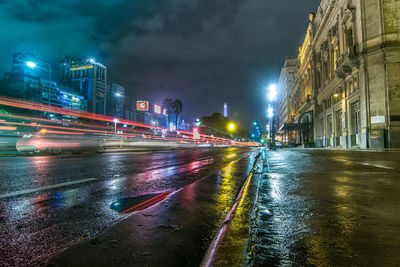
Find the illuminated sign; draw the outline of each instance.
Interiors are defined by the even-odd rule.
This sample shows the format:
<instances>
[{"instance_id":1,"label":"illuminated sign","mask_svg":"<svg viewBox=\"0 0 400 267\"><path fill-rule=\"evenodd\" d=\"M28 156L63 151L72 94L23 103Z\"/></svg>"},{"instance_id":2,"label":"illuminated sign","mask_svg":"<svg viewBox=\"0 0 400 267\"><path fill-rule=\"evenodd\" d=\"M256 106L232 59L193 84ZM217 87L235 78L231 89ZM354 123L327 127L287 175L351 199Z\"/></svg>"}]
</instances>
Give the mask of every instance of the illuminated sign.
<instances>
[{"instance_id":1,"label":"illuminated sign","mask_svg":"<svg viewBox=\"0 0 400 267\"><path fill-rule=\"evenodd\" d=\"M163 109L163 115L167 116L167 109Z\"/></svg>"},{"instance_id":2,"label":"illuminated sign","mask_svg":"<svg viewBox=\"0 0 400 267\"><path fill-rule=\"evenodd\" d=\"M161 114L161 106L155 104L154 107L154 113L159 114Z\"/></svg>"},{"instance_id":3,"label":"illuminated sign","mask_svg":"<svg viewBox=\"0 0 400 267\"><path fill-rule=\"evenodd\" d=\"M149 109L149 102L147 101L136 101L136 110L141 111L148 111Z\"/></svg>"},{"instance_id":4,"label":"illuminated sign","mask_svg":"<svg viewBox=\"0 0 400 267\"><path fill-rule=\"evenodd\" d=\"M84 65L86 66L74 67L70 68L70 71L75 71L79 70L92 69L93 67L93 65Z\"/></svg>"}]
</instances>

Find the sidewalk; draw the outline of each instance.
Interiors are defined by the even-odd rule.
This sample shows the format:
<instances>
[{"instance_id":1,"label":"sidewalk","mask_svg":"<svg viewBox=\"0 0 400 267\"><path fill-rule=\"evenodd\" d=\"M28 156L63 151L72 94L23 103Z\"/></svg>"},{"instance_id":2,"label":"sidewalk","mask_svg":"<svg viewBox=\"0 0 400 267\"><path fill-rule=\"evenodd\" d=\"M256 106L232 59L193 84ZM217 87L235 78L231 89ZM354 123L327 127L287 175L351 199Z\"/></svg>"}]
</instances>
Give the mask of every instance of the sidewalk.
<instances>
[{"instance_id":1,"label":"sidewalk","mask_svg":"<svg viewBox=\"0 0 400 267\"><path fill-rule=\"evenodd\" d=\"M400 183L398 178L399 170L395 165L400 159L397 154L383 155L377 152L367 156L360 150L340 154L339 159L346 156L347 161L337 161L337 155L332 155L329 150L312 150L305 153L300 150L278 150L276 151L267 151L264 170L258 190L250 236L247 266L395 266L399 264L400 235L398 230L400 225L399 201ZM380 164L363 165L358 162L367 163L374 160ZM394 168L382 168L382 166L391 166Z\"/></svg>"},{"instance_id":2,"label":"sidewalk","mask_svg":"<svg viewBox=\"0 0 400 267\"><path fill-rule=\"evenodd\" d=\"M348 151L367 152L400 152L400 148L365 148L353 147L349 148L335 147L320 147L306 148L298 147L295 147L291 148L280 148L283 150L321 150L336 151L334 150L341 151Z\"/></svg>"}]
</instances>

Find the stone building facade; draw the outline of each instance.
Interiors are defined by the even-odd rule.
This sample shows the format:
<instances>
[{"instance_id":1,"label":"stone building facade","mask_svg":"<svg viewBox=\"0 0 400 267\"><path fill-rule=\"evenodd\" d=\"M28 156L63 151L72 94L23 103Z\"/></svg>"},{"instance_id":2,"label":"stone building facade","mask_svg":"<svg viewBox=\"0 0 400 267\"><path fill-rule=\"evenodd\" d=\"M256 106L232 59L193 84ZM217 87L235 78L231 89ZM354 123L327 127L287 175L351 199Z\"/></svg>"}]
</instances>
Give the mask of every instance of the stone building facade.
<instances>
[{"instance_id":1,"label":"stone building facade","mask_svg":"<svg viewBox=\"0 0 400 267\"><path fill-rule=\"evenodd\" d=\"M291 106L286 110L295 110L293 123L303 123L306 116L312 125L312 136L315 146L322 147L333 146L347 148L353 147L368 148L400 147L400 0L322 0L316 13L311 13L309 19L310 23L298 57L298 65L295 82L289 91L293 91L293 98L286 103ZM298 133L304 133L301 126L291 126ZM306 139L296 140L297 145L307 143ZM282 128L281 134L284 134L285 127ZM312 120L308 117L312 114Z\"/></svg>"}]
</instances>

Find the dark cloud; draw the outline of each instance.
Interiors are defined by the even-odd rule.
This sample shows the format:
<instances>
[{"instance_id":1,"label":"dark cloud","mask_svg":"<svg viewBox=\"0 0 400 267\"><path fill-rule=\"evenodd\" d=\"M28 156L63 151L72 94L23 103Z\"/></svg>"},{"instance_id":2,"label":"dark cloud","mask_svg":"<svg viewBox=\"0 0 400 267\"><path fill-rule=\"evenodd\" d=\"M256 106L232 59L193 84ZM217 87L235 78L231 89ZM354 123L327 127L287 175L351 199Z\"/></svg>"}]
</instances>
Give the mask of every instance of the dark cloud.
<instances>
[{"instance_id":1,"label":"dark cloud","mask_svg":"<svg viewBox=\"0 0 400 267\"><path fill-rule=\"evenodd\" d=\"M64 55L95 56L109 68L109 80L124 85L136 98L160 101L165 97L181 98L184 104L185 117L188 120L217 111L222 111L223 103L227 101L232 118L240 121L245 128L250 126L249 120L265 118L265 87L269 83L277 80L285 57L295 55L305 33L308 13L316 10L319 0L282 0L278 1L266 0L172 0L134 1L126 0L102 1L54 0L48 2L29 0L0 1L0 33L2 37L0 60L0 72L8 71L12 52L33 51L54 64Z\"/></svg>"}]
</instances>

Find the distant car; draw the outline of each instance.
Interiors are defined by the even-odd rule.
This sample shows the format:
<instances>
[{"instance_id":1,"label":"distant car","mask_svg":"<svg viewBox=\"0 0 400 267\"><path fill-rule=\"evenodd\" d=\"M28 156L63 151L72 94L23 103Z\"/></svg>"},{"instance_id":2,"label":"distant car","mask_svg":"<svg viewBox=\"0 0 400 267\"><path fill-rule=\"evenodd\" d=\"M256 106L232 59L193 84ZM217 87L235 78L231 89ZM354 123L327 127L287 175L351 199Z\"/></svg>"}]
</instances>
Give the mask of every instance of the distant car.
<instances>
[{"instance_id":1,"label":"distant car","mask_svg":"<svg viewBox=\"0 0 400 267\"><path fill-rule=\"evenodd\" d=\"M282 148L282 146L283 146L281 142L275 142L275 146L278 148Z\"/></svg>"},{"instance_id":2,"label":"distant car","mask_svg":"<svg viewBox=\"0 0 400 267\"><path fill-rule=\"evenodd\" d=\"M96 137L72 136L60 135L47 134L43 131L32 135L32 134L23 135L17 142L16 147L17 151L27 154L40 153L46 153L54 155L60 154L64 151L69 151L73 153L79 153L85 151L89 151L104 152L104 142L100 139Z\"/></svg>"}]
</instances>

